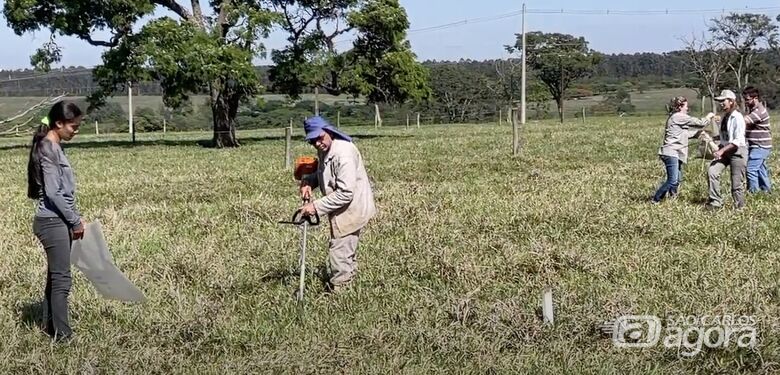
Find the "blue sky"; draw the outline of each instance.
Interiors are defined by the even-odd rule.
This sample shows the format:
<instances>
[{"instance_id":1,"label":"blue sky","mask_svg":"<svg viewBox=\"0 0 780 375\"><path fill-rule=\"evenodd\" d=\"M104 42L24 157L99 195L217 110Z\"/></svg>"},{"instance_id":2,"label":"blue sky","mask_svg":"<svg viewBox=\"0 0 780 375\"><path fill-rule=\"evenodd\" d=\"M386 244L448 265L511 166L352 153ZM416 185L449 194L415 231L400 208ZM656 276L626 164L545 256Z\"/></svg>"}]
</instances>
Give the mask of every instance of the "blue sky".
<instances>
[{"instance_id":1,"label":"blue sky","mask_svg":"<svg viewBox=\"0 0 780 375\"><path fill-rule=\"evenodd\" d=\"M706 30L705 22L719 13L690 12L675 14L673 10L734 9L772 7L780 7L779 0L755 0L748 2L721 0L693 0L677 1L659 0L648 2L605 0L587 2L571 0L530 0L525 2L528 9L599 10L671 10L671 14L653 15L584 15L562 14L527 14L526 19L527 31L561 32L585 37L594 49L605 53L662 52L681 48L679 38ZM465 23L454 27L432 31L410 32L409 39L419 59L456 60L461 58L484 59L505 57L503 45L511 43L514 33L521 31L521 17L515 16L495 20ZM521 10L522 0L400 0L408 13L412 30L467 20L473 20L505 14ZM0 57L0 69L29 68L29 57L35 49L50 38L47 31L18 37L12 32L3 17L0 21L0 44L5 52ZM101 50L75 39L59 38L59 44L64 47L62 66L76 65L92 66L100 62ZM275 32L266 42L267 49L278 48L284 46L284 35ZM774 19L780 10L773 10L768 13Z\"/></svg>"}]
</instances>

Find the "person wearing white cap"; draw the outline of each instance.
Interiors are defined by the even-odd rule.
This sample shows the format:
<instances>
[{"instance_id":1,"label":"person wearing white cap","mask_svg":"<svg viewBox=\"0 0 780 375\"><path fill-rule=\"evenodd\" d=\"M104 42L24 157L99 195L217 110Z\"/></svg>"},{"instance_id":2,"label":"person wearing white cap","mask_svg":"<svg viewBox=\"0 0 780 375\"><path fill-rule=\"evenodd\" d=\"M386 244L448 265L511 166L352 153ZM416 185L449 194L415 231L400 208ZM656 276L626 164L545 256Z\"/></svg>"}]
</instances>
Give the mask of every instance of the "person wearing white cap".
<instances>
[{"instance_id":1,"label":"person wearing white cap","mask_svg":"<svg viewBox=\"0 0 780 375\"><path fill-rule=\"evenodd\" d=\"M720 209L723 205L720 189L720 177L724 170L729 166L731 174L731 190L735 208L740 209L745 206L745 197L743 185L743 181L746 170L748 151L745 135L746 127L743 115L738 111L736 94L730 90L723 90L715 100L719 102L724 113L720 127L720 143L719 148L714 154L714 159L710 165L708 172L709 198L706 209Z\"/></svg>"}]
</instances>

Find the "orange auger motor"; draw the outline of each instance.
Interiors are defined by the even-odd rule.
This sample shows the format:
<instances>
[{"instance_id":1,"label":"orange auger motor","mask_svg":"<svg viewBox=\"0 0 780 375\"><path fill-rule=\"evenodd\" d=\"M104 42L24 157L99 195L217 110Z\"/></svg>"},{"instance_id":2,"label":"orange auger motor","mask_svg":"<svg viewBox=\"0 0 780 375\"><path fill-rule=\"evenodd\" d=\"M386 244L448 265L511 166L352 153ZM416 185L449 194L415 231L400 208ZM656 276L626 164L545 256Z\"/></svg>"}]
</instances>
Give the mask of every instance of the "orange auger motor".
<instances>
[{"instance_id":1,"label":"orange auger motor","mask_svg":"<svg viewBox=\"0 0 780 375\"><path fill-rule=\"evenodd\" d=\"M295 159L294 170L294 176L296 180L301 180L305 175L309 174L316 173L318 166L318 161L316 158L309 156L302 156Z\"/></svg>"},{"instance_id":2,"label":"orange auger motor","mask_svg":"<svg viewBox=\"0 0 780 375\"><path fill-rule=\"evenodd\" d=\"M299 288L296 297L300 308L299 313L303 308L303 298L305 282L306 254L307 230L308 226L317 226L320 222L320 216L315 212L314 216L303 216L301 208L294 213L291 221L281 221L278 223L287 224L293 224L302 228L302 237L300 254L299 259ZM303 179L305 175L316 173L318 168L318 162L315 157L307 156L301 156L296 159L294 165L294 178L299 181ZM310 200L307 198L302 201L307 204Z\"/></svg>"}]
</instances>

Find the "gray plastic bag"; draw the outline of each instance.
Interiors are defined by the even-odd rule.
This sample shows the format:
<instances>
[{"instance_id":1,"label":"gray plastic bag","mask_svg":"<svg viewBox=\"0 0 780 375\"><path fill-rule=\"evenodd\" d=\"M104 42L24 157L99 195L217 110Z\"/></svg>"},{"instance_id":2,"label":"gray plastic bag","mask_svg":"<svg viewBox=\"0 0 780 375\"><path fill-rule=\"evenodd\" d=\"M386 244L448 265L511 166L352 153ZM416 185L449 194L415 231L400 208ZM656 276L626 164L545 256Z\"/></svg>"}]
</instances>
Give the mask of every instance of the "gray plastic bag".
<instances>
[{"instance_id":1,"label":"gray plastic bag","mask_svg":"<svg viewBox=\"0 0 780 375\"><path fill-rule=\"evenodd\" d=\"M114 264L105 239L100 222L96 220L86 225L83 239L72 242L71 263L84 274L102 296L107 299L131 302L145 302L145 298L141 291L126 278Z\"/></svg>"}]
</instances>

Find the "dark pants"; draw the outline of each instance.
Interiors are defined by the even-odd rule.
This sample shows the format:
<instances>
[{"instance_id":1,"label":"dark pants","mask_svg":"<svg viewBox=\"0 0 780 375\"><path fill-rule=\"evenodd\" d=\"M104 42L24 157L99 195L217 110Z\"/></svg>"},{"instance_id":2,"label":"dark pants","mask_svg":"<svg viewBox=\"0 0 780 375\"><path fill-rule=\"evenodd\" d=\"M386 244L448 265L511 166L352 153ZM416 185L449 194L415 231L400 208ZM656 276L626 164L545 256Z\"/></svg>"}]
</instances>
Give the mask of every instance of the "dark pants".
<instances>
[{"instance_id":1,"label":"dark pants","mask_svg":"<svg viewBox=\"0 0 780 375\"><path fill-rule=\"evenodd\" d=\"M658 202L665 198L667 194L671 196L676 196L682 179L683 164L679 159L679 158L662 155L661 158L665 166L666 174L666 180L660 187L655 194L653 200Z\"/></svg>"},{"instance_id":2,"label":"dark pants","mask_svg":"<svg viewBox=\"0 0 780 375\"><path fill-rule=\"evenodd\" d=\"M35 217L33 225L33 231L44 247L48 266L44 299L43 304L43 324L47 333L57 338L70 336L72 332L69 325L68 300L72 282L71 280L70 261L72 239L70 230L61 218L47 218Z\"/></svg>"}]
</instances>

